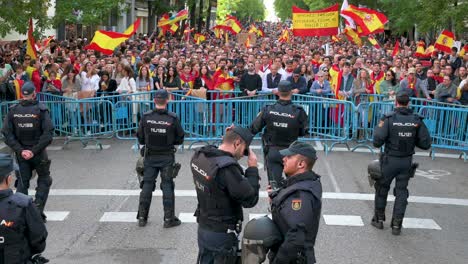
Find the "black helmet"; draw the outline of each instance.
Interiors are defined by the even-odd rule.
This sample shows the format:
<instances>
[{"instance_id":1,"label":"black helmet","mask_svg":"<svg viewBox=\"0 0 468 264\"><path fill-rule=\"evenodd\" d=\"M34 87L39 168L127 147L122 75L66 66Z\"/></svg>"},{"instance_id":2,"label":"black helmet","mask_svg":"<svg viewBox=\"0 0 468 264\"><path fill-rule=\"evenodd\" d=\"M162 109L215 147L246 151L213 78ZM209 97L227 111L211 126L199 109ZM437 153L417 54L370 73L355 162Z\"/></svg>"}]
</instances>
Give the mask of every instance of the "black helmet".
<instances>
[{"instance_id":1,"label":"black helmet","mask_svg":"<svg viewBox=\"0 0 468 264\"><path fill-rule=\"evenodd\" d=\"M368 166L368 174L372 176L373 179L378 179L382 178L381 165L379 160L373 160Z\"/></svg>"},{"instance_id":2,"label":"black helmet","mask_svg":"<svg viewBox=\"0 0 468 264\"><path fill-rule=\"evenodd\" d=\"M244 230L244 234L243 239L251 240L250 241L251 244L257 242L257 244L260 244L267 248L269 248L278 243L282 241L282 236L279 230L274 222L267 216L262 217L253 219L248 222Z\"/></svg>"}]
</instances>

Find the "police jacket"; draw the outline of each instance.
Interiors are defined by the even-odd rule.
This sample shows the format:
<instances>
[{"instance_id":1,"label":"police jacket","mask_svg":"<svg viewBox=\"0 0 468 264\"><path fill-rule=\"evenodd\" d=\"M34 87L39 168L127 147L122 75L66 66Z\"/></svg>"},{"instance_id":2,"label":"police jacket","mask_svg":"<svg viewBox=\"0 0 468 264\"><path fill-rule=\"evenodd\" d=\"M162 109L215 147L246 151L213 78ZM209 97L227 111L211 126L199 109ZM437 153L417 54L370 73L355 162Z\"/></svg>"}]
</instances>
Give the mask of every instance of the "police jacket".
<instances>
[{"instance_id":1,"label":"police jacket","mask_svg":"<svg viewBox=\"0 0 468 264\"><path fill-rule=\"evenodd\" d=\"M216 148L215 146L205 146L195 152L191 160L190 165L197 194L198 204L196 213L197 221L200 227L216 232L225 232L229 229L235 229L236 224L243 220L243 212L242 208L250 208L255 206L258 201L260 187L258 169L255 167L250 167L245 170L245 173L238 163L230 153Z\"/></svg>"},{"instance_id":2,"label":"police jacket","mask_svg":"<svg viewBox=\"0 0 468 264\"><path fill-rule=\"evenodd\" d=\"M386 155L400 157L405 157L413 155L415 146L425 150L429 149L431 146L431 138L428 130L423 121L422 117L414 113L411 109L404 107L398 107L393 112L385 115L380 121L374 130L373 145L376 147L380 147L385 144L385 148L384 152Z\"/></svg>"},{"instance_id":3,"label":"police jacket","mask_svg":"<svg viewBox=\"0 0 468 264\"><path fill-rule=\"evenodd\" d=\"M165 109L155 109L155 110L144 113L139 125L139 128L137 134L138 140L140 144L144 144L149 154L156 152L163 154L166 152L173 153L174 149L174 145L179 145L183 143L184 139L184 131L176 114Z\"/></svg>"},{"instance_id":4,"label":"police jacket","mask_svg":"<svg viewBox=\"0 0 468 264\"><path fill-rule=\"evenodd\" d=\"M299 137L305 135L308 131L308 116L302 107L292 104L293 102L279 99L274 105L268 105L264 107L250 126L251 133L255 135L260 132L265 126L265 130L263 134L263 141L268 146L272 146L287 147Z\"/></svg>"},{"instance_id":5,"label":"police jacket","mask_svg":"<svg viewBox=\"0 0 468 264\"><path fill-rule=\"evenodd\" d=\"M33 255L43 252L46 246L47 231L39 212L32 202L32 198L20 193L14 193L10 188L6 190L0 190L0 263L9 264L24 264Z\"/></svg>"},{"instance_id":6,"label":"police jacket","mask_svg":"<svg viewBox=\"0 0 468 264\"><path fill-rule=\"evenodd\" d=\"M303 173L287 178L287 184L274 195L273 194L271 209L273 220L279 229L284 238L282 244L272 250L270 262L275 264L292 263L315 263L315 258L314 247L319 225L321 209L322 188L319 176L312 171Z\"/></svg>"},{"instance_id":7,"label":"police jacket","mask_svg":"<svg viewBox=\"0 0 468 264\"><path fill-rule=\"evenodd\" d=\"M34 100L23 100L19 103L11 107L8 114L5 118L2 132L5 138L5 143L17 153L19 153L24 150L31 150L36 155L40 153L52 142L54 129L49 113L45 105Z\"/></svg>"}]
</instances>

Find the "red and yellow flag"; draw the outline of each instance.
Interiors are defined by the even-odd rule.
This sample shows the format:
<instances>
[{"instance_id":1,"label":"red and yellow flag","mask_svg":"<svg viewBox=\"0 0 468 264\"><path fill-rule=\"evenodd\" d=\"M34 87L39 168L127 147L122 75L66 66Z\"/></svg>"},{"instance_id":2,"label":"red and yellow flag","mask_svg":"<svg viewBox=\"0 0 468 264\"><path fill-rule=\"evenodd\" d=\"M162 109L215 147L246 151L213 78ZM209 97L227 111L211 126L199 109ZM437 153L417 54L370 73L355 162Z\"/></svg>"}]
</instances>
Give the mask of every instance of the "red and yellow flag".
<instances>
[{"instance_id":1,"label":"red and yellow flag","mask_svg":"<svg viewBox=\"0 0 468 264\"><path fill-rule=\"evenodd\" d=\"M424 41L419 41L417 45L417 48L415 54L416 57L426 57L425 49L425 45Z\"/></svg>"},{"instance_id":2,"label":"red and yellow flag","mask_svg":"<svg viewBox=\"0 0 468 264\"><path fill-rule=\"evenodd\" d=\"M36 49L35 40L33 36L33 25L32 18L30 18L29 21L28 37L27 42L27 47L26 54L30 56L33 59L37 59L37 53Z\"/></svg>"},{"instance_id":3,"label":"red and yellow flag","mask_svg":"<svg viewBox=\"0 0 468 264\"><path fill-rule=\"evenodd\" d=\"M400 43L398 39L396 42L393 50L391 56L394 57L398 55L400 51Z\"/></svg>"},{"instance_id":4,"label":"red and yellow flag","mask_svg":"<svg viewBox=\"0 0 468 264\"><path fill-rule=\"evenodd\" d=\"M248 35L245 42L245 46L246 48L250 48L251 46L251 37L252 36Z\"/></svg>"},{"instance_id":5,"label":"red and yellow flag","mask_svg":"<svg viewBox=\"0 0 468 264\"><path fill-rule=\"evenodd\" d=\"M218 24L219 28L226 30L224 31L229 31L235 35L239 33L242 29L241 23L237 20L237 18L231 15L228 15L224 21L220 24L219 25Z\"/></svg>"},{"instance_id":6,"label":"red and yellow flag","mask_svg":"<svg viewBox=\"0 0 468 264\"><path fill-rule=\"evenodd\" d=\"M381 48L378 42L374 37L370 36L368 37L368 41L372 44L374 48L378 49L382 49Z\"/></svg>"},{"instance_id":7,"label":"red and yellow flag","mask_svg":"<svg viewBox=\"0 0 468 264\"><path fill-rule=\"evenodd\" d=\"M338 28L339 18L338 11L340 5L336 4L332 6L324 9L309 12L311 11L304 10L295 6L292 7L293 35L296 36L327 36L334 35L338 34Z\"/></svg>"},{"instance_id":8,"label":"red and yellow flag","mask_svg":"<svg viewBox=\"0 0 468 264\"><path fill-rule=\"evenodd\" d=\"M361 27L363 35L368 35L374 33L378 33L383 32L384 26L388 21L387 17L384 14L372 9L361 7L357 7L350 4L347 8L341 11L341 14L349 17L353 19L356 24Z\"/></svg>"},{"instance_id":9,"label":"red and yellow flag","mask_svg":"<svg viewBox=\"0 0 468 264\"><path fill-rule=\"evenodd\" d=\"M202 44L200 43L206 40L206 37L202 34L197 33L194 35L194 39L197 45L198 45Z\"/></svg>"},{"instance_id":10,"label":"red and yellow flag","mask_svg":"<svg viewBox=\"0 0 468 264\"><path fill-rule=\"evenodd\" d=\"M347 26L346 25L344 32L344 33L348 39L350 41L355 44L359 46L363 46L361 45L363 44L361 39L357 33L356 31L355 31L351 28Z\"/></svg>"},{"instance_id":11,"label":"red and yellow flag","mask_svg":"<svg viewBox=\"0 0 468 264\"><path fill-rule=\"evenodd\" d=\"M178 13L170 17L166 14L166 16L164 16L159 20L158 25L160 27L167 25L173 24L180 21L188 18L188 11L185 9L178 12Z\"/></svg>"},{"instance_id":12,"label":"red and yellow flag","mask_svg":"<svg viewBox=\"0 0 468 264\"><path fill-rule=\"evenodd\" d=\"M96 50L106 55L111 55L116 47L129 38L136 32L140 24L140 19L137 19L133 24L122 33L110 31L106 31L100 30L96 31L94 36L90 44L83 48L88 49Z\"/></svg>"},{"instance_id":13,"label":"red and yellow flag","mask_svg":"<svg viewBox=\"0 0 468 264\"><path fill-rule=\"evenodd\" d=\"M280 42L285 43L290 41L290 37L288 29L283 29L283 30L279 39L277 40Z\"/></svg>"},{"instance_id":14,"label":"red and yellow flag","mask_svg":"<svg viewBox=\"0 0 468 264\"><path fill-rule=\"evenodd\" d=\"M447 30L443 30L441 34L439 36L435 44L435 48L441 51L448 53L450 53L453 46L454 40L454 34L451 32Z\"/></svg>"}]
</instances>

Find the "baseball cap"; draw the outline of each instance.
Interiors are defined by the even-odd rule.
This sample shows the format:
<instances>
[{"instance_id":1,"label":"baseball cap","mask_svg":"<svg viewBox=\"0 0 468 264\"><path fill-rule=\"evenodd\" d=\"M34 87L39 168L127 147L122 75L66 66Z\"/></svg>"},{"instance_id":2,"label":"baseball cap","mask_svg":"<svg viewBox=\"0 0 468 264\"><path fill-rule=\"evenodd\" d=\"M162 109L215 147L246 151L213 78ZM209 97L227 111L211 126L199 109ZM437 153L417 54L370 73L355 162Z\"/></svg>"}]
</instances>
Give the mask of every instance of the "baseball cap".
<instances>
[{"instance_id":1,"label":"baseball cap","mask_svg":"<svg viewBox=\"0 0 468 264\"><path fill-rule=\"evenodd\" d=\"M2 153L0 153L0 176L4 176L12 172L15 168L13 161L13 159L10 154Z\"/></svg>"},{"instance_id":2,"label":"baseball cap","mask_svg":"<svg viewBox=\"0 0 468 264\"><path fill-rule=\"evenodd\" d=\"M33 83L31 82L26 82L21 89L22 94L25 95L30 95L35 92L35 87Z\"/></svg>"},{"instance_id":3,"label":"baseball cap","mask_svg":"<svg viewBox=\"0 0 468 264\"><path fill-rule=\"evenodd\" d=\"M249 154L249 147L252 141L254 136L250 131L249 129L242 127L238 126L234 126L232 129L233 132L237 134L244 140L246 144L246 148L244 154L246 156L250 155Z\"/></svg>"},{"instance_id":4,"label":"baseball cap","mask_svg":"<svg viewBox=\"0 0 468 264\"><path fill-rule=\"evenodd\" d=\"M155 98L168 99L169 95L167 91L164 89L158 89L160 90L156 90L154 97Z\"/></svg>"},{"instance_id":5,"label":"baseball cap","mask_svg":"<svg viewBox=\"0 0 468 264\"><path fill-rule=\"evenodd\" d=\"M281 156L288 156L295 155L299 154L308 158L315 160L317 159L316 150L309 144L308 143L295 141L286 149L280 151Z\"/></svg>"},{"instance_id":6,"label":"baseball cap","mask_svg":"<svg viewBox=\"0 0 468 264\"><path fill-rule=\"evenodd\" d=\"M293 89L292 88L291 82L287 81L288 80L283 80L279 82L278 87L278 91L281 92L289 92Z\"/></svg>"}]
</instances>

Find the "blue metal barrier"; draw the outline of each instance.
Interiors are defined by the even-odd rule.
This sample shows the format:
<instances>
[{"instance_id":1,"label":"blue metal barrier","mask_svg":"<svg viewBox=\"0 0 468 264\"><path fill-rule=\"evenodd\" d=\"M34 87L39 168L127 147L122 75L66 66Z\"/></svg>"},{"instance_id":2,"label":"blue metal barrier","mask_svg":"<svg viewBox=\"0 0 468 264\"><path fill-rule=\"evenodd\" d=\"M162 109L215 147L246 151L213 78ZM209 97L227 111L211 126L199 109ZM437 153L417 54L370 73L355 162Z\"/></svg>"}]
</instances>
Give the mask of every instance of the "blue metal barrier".
<instances>
[{"instance_id":1,"label":"blue metal barrier","mask_svg":"<svg viewBox=\"0 0 468 264\"><path fill-rule=\"evenodd\" d=\"M468 108L439 107L433 106L425 106L420 108L419 114L425 118L424 121L430 133L432 140L432 148L431 155L434 160L435 157L435 149L439 148L444 149L448 149L460 151L465 161L468 159Z\"/></svg>"}]
</instances>

